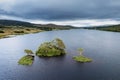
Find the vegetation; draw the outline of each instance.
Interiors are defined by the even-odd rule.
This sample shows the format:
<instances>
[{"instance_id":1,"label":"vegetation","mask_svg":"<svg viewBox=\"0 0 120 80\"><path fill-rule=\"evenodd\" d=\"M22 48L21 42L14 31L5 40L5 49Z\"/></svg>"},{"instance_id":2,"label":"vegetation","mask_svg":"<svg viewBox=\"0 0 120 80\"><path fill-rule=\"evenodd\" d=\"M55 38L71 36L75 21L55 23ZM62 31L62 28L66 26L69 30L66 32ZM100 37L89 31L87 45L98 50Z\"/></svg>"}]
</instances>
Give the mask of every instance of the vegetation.
<instances>
[{"instance_id":1,"label":"vegetation","mask_svg":"<svg viewBox=\"0 0 120 80\"><path fill-rule=\"evenodd\" d=\"M81 57L83 54L84 49L83 48L79 48L78 50L80 54Z\"/></svg>"},{"instance_id":2,"label":"vegetation","mask_svg":"<svg viewBox=\"0 0 120 80\"><path fill-rule=\"evenodd\" d=\"M35 54L31 51L33 50L25 49L24 52L28 55L30 55Z\"/></svg>"},{"instance_id":3,"label":"vegetation","mask_svg":"<svg viewBox=\"0 0 120 80\"><path fill-rule=\"evenodd\" d=\"M36 24L34 25L38 27L42 30L48 31L57 30L64 30L73 29L75 27L72 26L68 26L70 25L66 26L61 25L49 24L43 24L45 25L40 24Z\"/></svg>"},{"instance_id":4,"label":"vegetation","mask_svg":"<svg viewBox=\"0 0 120 80\"><path fill-rule=\"evenodd\" d=\"M5 35L1 34L0 33L0 38L5 38Z\"/></svg>"},{"instance_id":5,"label":"vegetation","mask_svg":"<svg viewBox=\"0 0 120 80\"><path fill-rule=\"evenodd\" d=\"M72 58L74 59L74 60L82 63L89 62L91 62L93 60L84 56L76 56Z\"/></svg>"},{"instance_id":6,"label":"vegetation","mask_svg":"<svg viewBox=\"0 0 120 80\"><path fill-rule=\"evenodd\" d=\"M30 55L27 55L23 57L17 62L21 65L32 65L32 64L34 60L34 56Z\"/></svg>"},{"instance_id":7,"label":"vegetation","mask_svg":"<svg viewBox=\"0 0 120 80\"><path fill-rule=\"evenodd\" d=\"M30 31L30 29L25 29L28 31Z\"/></svg>"},{"instance_id":8,"label":"vegetation","mask_svg":"<svg viewBox=\"0 0 120 80\"><path fill-rule=\"evenodd\" d=\"M24 33L24 31L16 30L18 31L13 31L16 33Z\"/></svg>"},{"instance_id":9,"label":"vegetation","mask_svg":"<svg viewBox=\"0 0 120 80\"><path fill-rule=\"evenodd\" d=\"M19 27L12 26L8 26L10 27L4 27L0 28L0 38L10 37L8 36L11 35L18 35L32 33L41 32L42 30L35 28L22 27L18 26Z\"/></svg>"},{"instance_id":10,"label":"vegetation","mask_svg":"<svg viewBox=\"0 0 120 80\"><path fill-rule=\"evenodd\" d=\"M0 30L0 33L4 33L4 31L2 30Z\"/></svg>"},{"instance_id":11,"label":"vegetation","mask_svg":"<svg viewBox=\"0 0 120 80\"><path fill-rule=\"evenodd\" d=\"M31 54L35 54L31 51L33 50L25 49L24 51L27 55L21 58L18 62L20 65L32 65L32 64L34 60L34 56Z\"/></svg>"},{"instance_id":12,"label":"vegetation","mask_svg":"<svg viewBox=\"0 0 120 80\"><path fill-rule=\"evenodd\" d=\"M46 42L40 45L40 46L36 52L36 55L42 57L40 56L46 57L50 57L64 55L65 53L65 46L62 40L58 38L56 38L56 39L50 42Z\"/></svg>"},{"instance_id":13,"label":"vegetation","mask_svg":"<svg viewBox=\"0 0 120 80\"><path fill-rule=\"evenodd\" d=\"M36 52L36 55L39 56L43 56L47 57L58 56L65 54L65 46L62 40L58 38L56 38L56 39L50 42L46 42L42 44L41 45ZM24 51L27 55L21 58L18 62L20 65L31 65L33 63L34 59L33 53L34 54L32 50L26 49Z\"/></svg>"},{"instance_id":14,"label":"vegetation","mask_svg":"<svg viewBox=\"0 0 120 80\"><path fill-rule=\"evenodd\" d=\"M83 53L84 49L83 48L79 48L78 50L80 54L78 55L80 56L77 56L73 57L74 60L82 63L89 62L91 62L93 60L84 56L83 57Z\"/></svg>"},{"instance_id":15,"label":"vegetation","mask_svg":"<svg viewBox=\"0 0 120 80\"><path fill-rule=\"evenodd\" d=\"M83 29L93 29L98 30L109 31L116 32L120 32L120 25L112 25L110 26L106 26L94 27L86 27Z\"/></svg>"},{"instance_id":16,"label":"vegetation","mask_svg":"<svg viewBox=\"0 0 120 80\"><path fill-rule=\"evenodd\" d=\"M62 40L58 38L56 38L56 39L52 41L52 45L53 44L57 47L61 49L65 49L65 46Z\"/></svg>"},{"instance_id":17,"label":"vegetation","mask_svg":"<svg viewBox=\"0 0 120 80\"><path fill-rule=\"evenodd\" d=\"M46 25L39 24L35 24L27 22L18 21L12 20L0 20L0 38L5 38L10 36L8 35L19 35L24 34L35 33L43 31L59 30L63 30L70 29L75 28L71 26L66 26L51 24L44 24Z\"/></svg>"}]
</instances>

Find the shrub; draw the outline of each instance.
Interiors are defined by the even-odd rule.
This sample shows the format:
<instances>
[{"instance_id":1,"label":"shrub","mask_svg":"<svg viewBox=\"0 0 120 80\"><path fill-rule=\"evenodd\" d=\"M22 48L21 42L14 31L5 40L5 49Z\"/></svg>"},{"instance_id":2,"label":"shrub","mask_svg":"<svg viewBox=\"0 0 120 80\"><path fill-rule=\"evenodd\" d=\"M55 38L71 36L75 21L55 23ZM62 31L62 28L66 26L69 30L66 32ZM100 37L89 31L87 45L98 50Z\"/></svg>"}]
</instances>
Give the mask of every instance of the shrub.
<instances>
[{"instance_id":1,"label":"shrub","mask_svg":"<svg viewBox=\"0 0 120 80\"><path fill-rule=\"evenodd\" d=\"M30 29L26 29L28 31L32 31Z\"/></svg>"},{"instance_id":2,"label":"shrub","mask_svg":"<svg viewBox=\"0 0 120 80\"><path fill-rule=\"evenodd\" d=\"M0 30L0 33L6 33L2 30Z\"/></svg>"},{"instance_id":3,"label":"shrub","mask_svg":"<svg viewBox=\"0 0 120 80\"><path fill-rule=\"evenodd\" d=\"M31 51L33 50L25 49L24 52L28 55L35 54Z\"/></svg>"},{"instance_id":4,"label":"shrub","mask_svg":"<svg viewBox=\"0 0 120 80\"><path fill-rule=\"evenodd\" d=\"M13 31L16 33L24 33L24 31Z\"/></svg>"}]
</instances>

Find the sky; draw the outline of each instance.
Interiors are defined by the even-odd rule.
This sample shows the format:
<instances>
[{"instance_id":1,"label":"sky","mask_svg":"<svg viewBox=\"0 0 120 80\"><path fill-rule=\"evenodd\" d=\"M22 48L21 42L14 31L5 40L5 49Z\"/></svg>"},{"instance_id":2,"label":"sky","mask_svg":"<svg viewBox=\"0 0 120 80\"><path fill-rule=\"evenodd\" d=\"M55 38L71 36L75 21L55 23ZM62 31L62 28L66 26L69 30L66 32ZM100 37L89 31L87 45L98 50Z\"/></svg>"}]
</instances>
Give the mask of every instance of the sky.
<instances>
[{"instance_id":1,"label":"sky","mask_svg":"<svg viewBox=\"0 0 120 80\"><path fill-rule=\"evenodd\" d=\"M120 24L120 0L0 0L0 19L5 19L20 20L29 22L34 23L41 24L45 24L52 23L62 25L70 25L79 27L88 26L94 26L105 25Z\"/></svg>"}]
</instances>

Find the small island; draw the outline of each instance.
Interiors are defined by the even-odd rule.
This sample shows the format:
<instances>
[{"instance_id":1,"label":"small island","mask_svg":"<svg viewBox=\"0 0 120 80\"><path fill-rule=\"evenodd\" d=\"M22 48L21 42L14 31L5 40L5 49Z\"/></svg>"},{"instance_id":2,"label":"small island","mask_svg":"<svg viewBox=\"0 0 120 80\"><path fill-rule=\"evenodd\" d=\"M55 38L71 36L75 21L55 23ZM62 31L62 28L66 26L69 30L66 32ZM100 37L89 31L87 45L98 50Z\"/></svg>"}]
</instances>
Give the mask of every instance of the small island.
<instances>
[{"instance_id":1,"label":"small island","mask_svg":"<svg viewBox=\"0 0 120 80\"><path fill-rule=\"evenodd\" d=\"M74 60L82 63L89 62L91 62L93 60L84 56L76 56L72 58L74 59Z\"/></svg>"},{"instance_id":2,"label":"small island","mask_svg":"<svg viewBox=\"0 0 120 80\"><path fill-rule=\"evenodd\" d=\"M40 57L53 57L63 55L66 53L65 50L65 46L62 40L58 38L54 39L54 40L50 42L46 42L40 45L40 46L36 52L36 55Z\"/></svg>"},{"instance_id":3,"label":"small island","mask_svg":"<svg viewBox=\"0 0 120 80\"><path fill-rule=\"evenodd\" d=\"M66 54L65 47L66 49L65 45L61 39L57 38L49 42L45 42L42 44L40 46L36 52L36 56L43 57L55 57L59 56L64 55ZM34 52L33 54L32 50L26 49L24 51L27 55L21 58L18 62L20 65L32 65L34 61L34 54L33 56ZM74 60L78 62L84 63L86 62L90 62L93 60L84 56L83 55L83 50L84 52L83 48L79 48L78 50L79 52L79 56L77 56L73 57Z\"/></svg>"},{"instance_id":4,"label":"small island","mask_svg":"<svg viewBox=\"0 0 120 80\"><path fill-rule=\"evenodd\" d=\"M81 48L79 49L80 55L78 56L73 57L74 60L78 62L84 63L89 62L93 61L92 60L91 58L86 58L88 57L83 56L83 48Z\"/></svg>"},{"instance_id":5,"label":"small island","mask_svg":"<svg viewBox=\"0 0 120 80\"><path fill-rule=\"evenodd\" d=\"M65 46L62 40L58 38L55 39L50 42L46 42L40 45L40 46L36 52L36 55L40 57L52 57L64 55L66 53L65 50ZM34 60L34 54L33 56L34 52L33 54L32 50L26 49L24 51L27 55L21 58L18 62L18 64L23 65L28 65L28 66L33 64Z\"/></svg>"},{"instance_id":6,"label":"small island","mask_svg":"<svg viewBox=\"0 0 120 80\"><path fill-rule=\"evenodd\" d=\"M18 64L19 63L21 65L32 65L32 64L34 60L34 56L28 55L27 55L23 57L19 60Z\"/></svg>"},{"instance_id":7,"label":"small island","mask_svg":"<svg viewBox=\"0 0 120 80\"><path fill-rule=\"evenodd\" d=\"M25 49L24 52L28 54L27 55L21 58L18 62L18 64L23 65L32 65L32 64L34 60L34 56L31 54L33 54L32 50Z\"/></svg>"}]
</instances>

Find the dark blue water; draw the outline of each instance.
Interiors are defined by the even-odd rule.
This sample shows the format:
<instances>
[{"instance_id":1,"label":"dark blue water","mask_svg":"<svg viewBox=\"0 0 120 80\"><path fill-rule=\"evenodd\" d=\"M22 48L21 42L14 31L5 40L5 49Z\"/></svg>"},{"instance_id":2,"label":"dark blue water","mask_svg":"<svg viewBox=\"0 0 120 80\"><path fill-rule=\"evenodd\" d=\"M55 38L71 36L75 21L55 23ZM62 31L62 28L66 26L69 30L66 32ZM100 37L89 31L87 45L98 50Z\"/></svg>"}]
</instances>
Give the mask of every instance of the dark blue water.
<instances>
[{"instance_id":1,"label":"dark blue water","mask_svg":"<svg viewBox=\"0 0 120 80\"><path fill-rule=\"evenodd\" d=\"M120 33L102 31L92 30L61 30L63 31L58 31L40 32L42 33L23 35L11 38L0 39L0 80L120 80ZM60 38L64 41L67 48L66 50L67 52L66 56L53 58L43 58L35 57L35 60L32 66L26 66L18 65L17 61L23 56L25 55L24 50L25 49L32 49L33 51L37 51L36 50L40 44L46 41L50 41L57 37ZM93 59L93 62L89 63L78 63L73 60L72 61L72 57L78 55L78 53L77 49L81 47L84 48L84 55Z\"/></svg>"}]
</instances>

